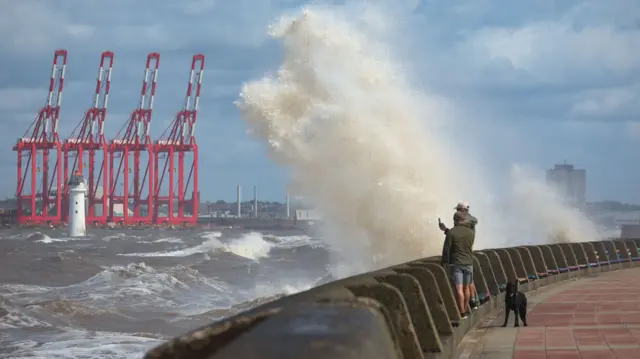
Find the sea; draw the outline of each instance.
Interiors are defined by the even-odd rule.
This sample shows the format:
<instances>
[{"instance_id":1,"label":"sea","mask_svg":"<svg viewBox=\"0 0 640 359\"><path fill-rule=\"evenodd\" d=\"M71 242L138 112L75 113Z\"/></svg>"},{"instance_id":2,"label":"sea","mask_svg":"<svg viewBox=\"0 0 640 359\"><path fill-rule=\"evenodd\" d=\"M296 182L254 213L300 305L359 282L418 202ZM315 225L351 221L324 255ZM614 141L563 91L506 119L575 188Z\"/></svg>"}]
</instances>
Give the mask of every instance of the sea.
<instances>
[{"instance_id":1,"label":"sea","mask_svg":"<svg viewBox=\"0 0 640 359\"><path fill-rule=\"evenodd\" d=\"M87 238L68 238L62 230L0 230L0 358L52 358L109 359L141 358L147 350L172 337L279 297L308 289L331 279L328 270L329 252L321 239L296 230L266 231L260 232L229 228L218 230L93 230Z\"/></svg>"}]
</instances>

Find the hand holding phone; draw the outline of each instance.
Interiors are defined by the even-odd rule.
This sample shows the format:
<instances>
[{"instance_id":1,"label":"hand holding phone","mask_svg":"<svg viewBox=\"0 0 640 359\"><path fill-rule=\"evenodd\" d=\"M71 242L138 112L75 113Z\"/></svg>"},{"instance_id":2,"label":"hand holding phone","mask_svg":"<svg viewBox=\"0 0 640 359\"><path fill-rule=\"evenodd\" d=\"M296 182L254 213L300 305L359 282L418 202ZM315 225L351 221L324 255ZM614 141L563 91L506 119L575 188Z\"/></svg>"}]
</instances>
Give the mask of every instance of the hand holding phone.
<instances>
[{"instance_id":1,"label":"hand holding phone","mask_svg":"<svg viewBox=\"0 0 640 359\"><path fill-rule=\"evenodd\" d=\"M447 230L447 227L442 223L440 218L438 218L438 226L440 230L445 231Z\"/></svg>"}]
</instances>

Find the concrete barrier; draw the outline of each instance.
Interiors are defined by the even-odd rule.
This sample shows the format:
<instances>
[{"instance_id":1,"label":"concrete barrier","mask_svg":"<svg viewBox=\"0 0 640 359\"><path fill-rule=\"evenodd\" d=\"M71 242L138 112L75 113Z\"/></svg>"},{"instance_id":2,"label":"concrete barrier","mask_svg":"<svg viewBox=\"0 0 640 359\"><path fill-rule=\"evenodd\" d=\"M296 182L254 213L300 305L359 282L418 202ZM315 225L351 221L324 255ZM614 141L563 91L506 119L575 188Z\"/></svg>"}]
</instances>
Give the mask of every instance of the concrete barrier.
<instances>
[{"instance_id":1,"label":"concrete barrier","mask_svg":"<svg viewBox=\"0 0 640 359\"><path fill-rule=\"evenodd\" d=\"M364 358L379 359L452 358L463 337L480 319L501 307L504 297L504 287L507 281L519 279L522 292L574 277L596 275L601 272L640 265L639 238L578 243L566 243L479 250L474 253L474 281L482 302L479 309L463 320L458 311L452 285L448 273L440 264L440 257L430 257L339 280L267 303L177 337L149 351L145 359L184 359L317 358Z\"/></svg>"},{"instance_id":2,"label":"concrete barrier","mask_svg":"<svg viewBox=\"0 0 640 359\"><path fill-rule=\"evenodd\" d=\"M640 254L638 250L638 248L635 241L631 239L626 239L628 240L624 240L627 247L629 251L630 255L632 261L636 261L640 260Z\"/></svg>"},{"instance_id":3,"label":"concrete barrier","mask_svg":"<svg viewBox=\"0 0 640 359\"><path fill-rule=\"evenodd\" d=\"M482 250L482 253L486 254L492 267L500 292L504 292L506 286L507 281L508 283L509 277L508 272L506 271L502 261L497 252L493 250Z\"/></svg>"},{"instance_id":4,"label":"concrete barrier","mask_svg":"<svg viewBox=\"0 0 640 359\"><path fill-rule=\"evenodd\" d=\"M488 294L491 296L496 296L501 292L500 288L498 284L498 277L492 267L489 257L486 253L480 252L475 252L474 254L481 268L487 287Z\"/></svg>"},{"instance_id":5,"label":"concrete barrier","mask_svg":"<svg viewBox=\"0 0 640 359\"><path fill-rule=\"evenodd\" d=\"M528 251L534 266L534 269L536 273L538 278L544 278L548 277L549 273L544 258L542 251L542 248L535 246L526 246L520 248L526 248Z\"/></svg>"}]
</instances>

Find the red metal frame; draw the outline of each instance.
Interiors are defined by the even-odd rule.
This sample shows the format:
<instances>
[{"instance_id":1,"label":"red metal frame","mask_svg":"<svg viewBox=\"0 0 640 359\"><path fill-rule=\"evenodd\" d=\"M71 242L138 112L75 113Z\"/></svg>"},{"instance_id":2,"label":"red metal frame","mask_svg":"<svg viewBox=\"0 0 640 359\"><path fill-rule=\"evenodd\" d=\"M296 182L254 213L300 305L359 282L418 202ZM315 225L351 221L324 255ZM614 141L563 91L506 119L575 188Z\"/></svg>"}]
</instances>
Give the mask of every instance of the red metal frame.
<instances>
[{"instance_id":1,"label":"red metal frame","mask_svg":"<svg viewBox=\"0 0 640 359\"><path fill-rule=\"evenodd\" d=\"M62 93L67 62L67 50L59 49L54 52L52 71L47 101L31 125L13 148L17 153L17 188L16 192L17 204L17 221L21 224L58 224L61 220L61 203L62 147L58 133L58 126ZM49 171L49 165L54 159L53 171ZM23 170L23 157L26 157L26 163ZM49 157L53 151L53 158ZM55 184L56 188L51 187Z\"/></svg>"},{"instance_id":2,"label":"red metal frame","mask_svg":"<svg viewBox=\"0 0 640 359\"><path fill-rule=\"evenodd\" d=\"M126 224L152 224L153 214L153 195L154 183L152 174L154 149L149 133L160 57L160 53L150 53L147 57L143 83L139 107L133 111L128 121L118 133L115 139L110 142L109 155L109 221ZM144 167L144 173L141 177L141 153L147 153L148 161ZM115 204L122 204L122 215L115 215ZM132 215L129 215L130 203L133 207ZM130 156L133 156L133 167L130 166ZM116 168L116 158L120 159ZM142 213L145 205L147 213ZM128 175L133 172L133 179ZM122 191L117 187L123 186Z\"/></svg>"},{"instance_id":3,"label":"red metal frame","mask_svg":"<svg viewBox=\"0 0 640 359\"><path fill-rule=\"evenodd\" d=\"M82 173L87 180L88 190L87 196L88 210L86 218L88 223L106 224L108 209L108 181L109 177L108 156L108 146L104 133L104 124L106 116L112 69L114 60L114 52L106 51L101 54L100 64L92 106L86 113L64 144L64 185L68 182L69 176L77 172ZM68 220L68 189L65 185L62 216L64 222ZM99 197L97 191L101 184L103 196ZM84 153L88 155L88 165L85 165ZM100 205L101 213L96 213L96 205ZM96 153L100 162L96 167ZM73 162L69 168L69 161L74 156Z\"/></svg>"},{"instance_id":4,"label":"red metal frame","mask_svg":"<svg viewBox=\"0 0 640 359\"><path fill-rule=\"evenodd\" d=\"M198 148L195 137L195 128L200 94L204 71L205 55L198 54L193 56L184 106L155 144L154 175L155 191L154 222L158 224L183 225L196 225L199 211L198 162ZM166 206L166 214L161 214L161 206ZM160 166L160 160L164 158L164 164ZM186 206L191 206L190 215ZM186 156L190 153L191 162ZM167 174L168 180L164 181Z\"/></svg>"}]
</instances>

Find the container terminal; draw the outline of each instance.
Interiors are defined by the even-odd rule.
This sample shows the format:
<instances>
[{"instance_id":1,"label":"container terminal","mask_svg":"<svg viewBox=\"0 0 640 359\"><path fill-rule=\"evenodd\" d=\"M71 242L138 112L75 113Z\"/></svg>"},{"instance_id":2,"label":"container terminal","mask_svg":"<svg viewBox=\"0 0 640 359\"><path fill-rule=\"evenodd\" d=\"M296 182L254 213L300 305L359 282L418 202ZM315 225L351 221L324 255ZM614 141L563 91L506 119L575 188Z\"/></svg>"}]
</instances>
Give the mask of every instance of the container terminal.
<instances>
[{"instance_id":1,"label":"container terminal","mask_svg":"<svg viewBox=\"0 0 640 359\"><path fill-rule=\"evenodd\" d=\"M200 198L196 125L204 76L205 56L201 54L193 55L190 62L185 61L185 73L187 77L184 101L169 125L158 138L151 138L153 112L161 55L156 52L149 53L145 59L139 98L133 103L130 116L113 138L106 138L105 128L111 124L108 117L111 83L117 60L114 51L103 51L99 58L95 92L85 99L89 106L75 128L67 135L59 133L60 121L67 121L62 115L65 74L73 69L68 67L68 51L62 48L54 51L47 96L43 108L34 109L35 118L29 127L13 146L17 156L17 178L15 198L0 206L0 225L7 227L18 226L51 228L67 226L70 192L67 184L71 176L77 173L83 176L87 181L86 206L87 227L114 228L145 228L156 227L174 229L226 226L236 227L293 228L307 227L312 221L306 213L290 212L288 197L286 213L275 215L258 213L257 188L254 188L254 209L252 214L241 214L241 187L237 188L238 194L237 208L234 214L204 213L200 209Z\"/></svg>"}]
</instances>

